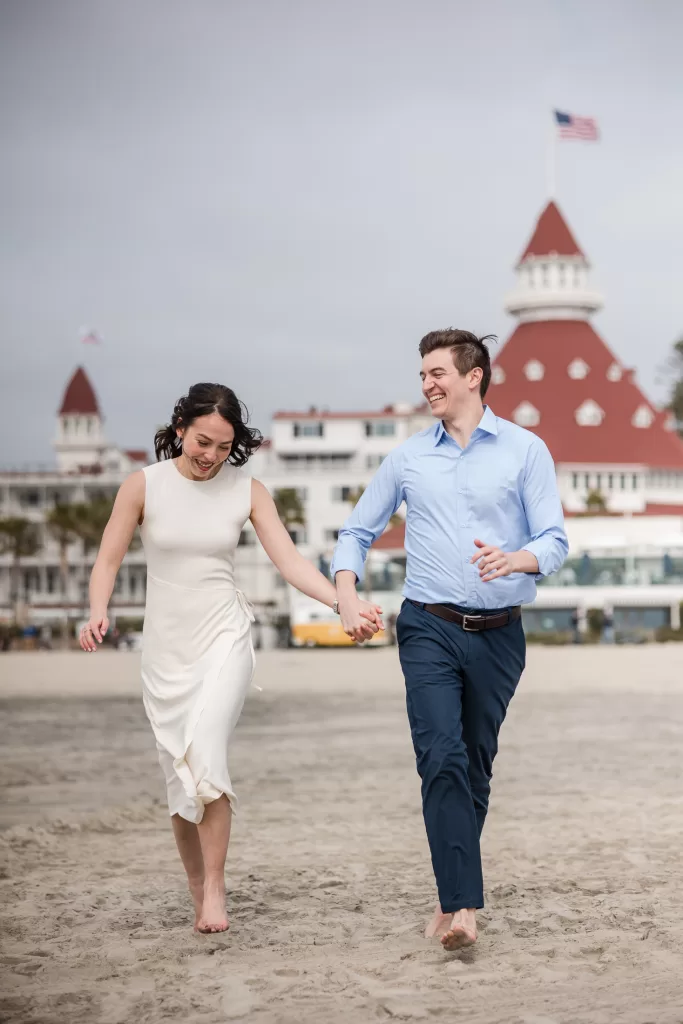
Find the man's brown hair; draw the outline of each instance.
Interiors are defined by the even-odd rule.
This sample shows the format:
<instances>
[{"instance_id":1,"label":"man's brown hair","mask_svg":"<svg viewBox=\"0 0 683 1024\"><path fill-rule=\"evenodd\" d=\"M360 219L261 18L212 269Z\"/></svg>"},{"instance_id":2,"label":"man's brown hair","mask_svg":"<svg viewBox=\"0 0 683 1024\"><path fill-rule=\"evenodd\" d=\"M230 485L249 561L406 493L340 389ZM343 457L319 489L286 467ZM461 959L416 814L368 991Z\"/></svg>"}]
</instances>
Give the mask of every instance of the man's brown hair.
<instances>
[{"instance_id":1,"label":"man's brown hair","mask_svg":"<svg viewBox=\"0 0 683 1024\"><path fill-rule=\"evenodd\" d=\"M437 349L450 348L454 364L462 377L476 367L480 367L482 371L482 377L480 385L480 395L483 400L487 392L491 378L491 368L490 355L485 342L497 340L495 335L487 335L480 338L471 332L458 329L449 328L443 330L433 331L424 336L418 346L421 358Z\"/></svg>"}]
</instances>

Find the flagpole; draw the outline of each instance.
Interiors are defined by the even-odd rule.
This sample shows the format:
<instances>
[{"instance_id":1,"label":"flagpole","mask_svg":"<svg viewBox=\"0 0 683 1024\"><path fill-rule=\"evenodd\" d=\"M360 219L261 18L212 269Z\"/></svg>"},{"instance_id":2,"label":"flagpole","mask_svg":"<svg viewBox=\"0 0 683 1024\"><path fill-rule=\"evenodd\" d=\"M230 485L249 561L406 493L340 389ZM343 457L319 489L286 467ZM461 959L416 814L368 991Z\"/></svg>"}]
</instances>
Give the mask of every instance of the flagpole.
<instances>
[{"instance_id":1,"label":"flagpole","mask_svg":"<svg viewBox=\"0 0 683 1024\"><path fill-rule=\"evenodd\" d=\"M554 200L556 191L556 129L554 113L552 110L547 143L546 158L546 167L548 198Z\"/></svg>"}]
</instances>

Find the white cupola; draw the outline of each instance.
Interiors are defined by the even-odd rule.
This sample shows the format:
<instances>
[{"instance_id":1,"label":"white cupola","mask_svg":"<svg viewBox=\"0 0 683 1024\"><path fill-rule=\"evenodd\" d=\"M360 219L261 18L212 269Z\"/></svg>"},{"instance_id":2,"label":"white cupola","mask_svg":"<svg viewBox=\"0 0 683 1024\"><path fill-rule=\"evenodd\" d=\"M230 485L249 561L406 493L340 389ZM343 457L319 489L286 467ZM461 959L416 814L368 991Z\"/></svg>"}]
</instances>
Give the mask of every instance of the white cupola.
<instances>
[{"instance_id":1,"label":"white cupola","mask_svg":"<svg viewBox=\"0 0 683 1024\"><path fill-rule=\"evenodd\" d=\"M539 219L532 236L516 268L517 286L507 295L505 305L506 311L518 318L520 322L559 320L585 320L602 307L602 296L590 288L589 275L590 265L580 249L555 202L550 200Z\"/></svg>"},{"instance_id":2,"label":"white cupola","mask_svg":"<svg viewBox=\"0 0 683 1024\"><path fill-rule=\"evenodd\" d=\"M58 469L66 473L96 472L100 469L107 449L107 443L103 434L103 422L94 390L83 368L79 367L73 375L66 389L58 415L57 432L53 445L56 452Z\"/></svg>"}]
</instances>

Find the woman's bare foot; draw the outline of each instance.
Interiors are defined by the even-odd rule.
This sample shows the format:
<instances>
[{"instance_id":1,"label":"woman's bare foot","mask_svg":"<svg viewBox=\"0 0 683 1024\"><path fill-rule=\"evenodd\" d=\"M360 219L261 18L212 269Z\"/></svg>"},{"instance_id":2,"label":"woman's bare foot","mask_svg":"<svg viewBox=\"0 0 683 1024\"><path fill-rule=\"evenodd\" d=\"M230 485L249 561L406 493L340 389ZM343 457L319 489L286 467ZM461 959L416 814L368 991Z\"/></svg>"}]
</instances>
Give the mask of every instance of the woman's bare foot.
<instances>
[{"instance_id":1,"label":"woman's bare foot","mask_svg":"<svg viewBox=\"0 0 683 1024\"><path fill-rule=\"evenodd\" d=\"M476 919L475 909L463 909L453 914L448 928L441 937L441 943L446 950L452 951L468 947L474 944L477 938Z\"/></svg>"},{"instance_id":2,"label":"woman's bare foot","mask_svg":"<svg viewBox=\"0 0 683 1024\"><path fill-rule=\"evenodd\" d=\"M204 882L202 878L201 880L189 882L189 887L195 910L194 932L198 930L198 926L201 916L204 897Z\"/></svg>"},{"instance_id":3,"label":"woman's bare foot","mask_svg":"<svg viewBox=\"0 0 683 1024\"><path fill-rule=\"evenodd\" d=\"M204 887L201 914L196 926L197 931L204 933L222 932L228 930L229 926L225 906L225 888L222 880L205 880Z\"/></svg>"},{"instance_id":4,"label":"woman's bare foot","mask_svg":"<svg viewBox=\"0 0 683 1024\"><path fill-rule=\"evenodd\" d=\"M438 903L432 918L426 927L425 932L425 938L432 938L436 936L442 936L448 930L453 916L452 913L443 913Z\"/></svg>"}]
</instances>

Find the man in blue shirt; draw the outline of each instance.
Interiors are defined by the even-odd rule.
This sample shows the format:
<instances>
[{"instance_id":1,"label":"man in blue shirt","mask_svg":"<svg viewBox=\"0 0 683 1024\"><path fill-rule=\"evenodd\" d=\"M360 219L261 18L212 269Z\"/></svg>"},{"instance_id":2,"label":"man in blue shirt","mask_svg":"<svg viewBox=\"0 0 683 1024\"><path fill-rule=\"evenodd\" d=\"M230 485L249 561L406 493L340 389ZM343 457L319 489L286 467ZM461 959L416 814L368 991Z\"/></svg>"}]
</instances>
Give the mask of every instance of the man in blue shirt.
<instances>
[{"instance_id":1,"label":"man in blue shirt","mask_svg":"<svg viewBox=\"0 0 683 1024\"><path fill-rule=\"evenodd\" d=\"M407 569L403 605L395 627L406 686L408 715L422 788L423 811L440 901L426 934L440 936L445 949L456 949L476 942L476 910L484 905L480 839L488 807L493 762L498 746L498 733L524 667L525 647L520 606L534 600L536 580L560 569L568 550L553 461L543 441L531 432L498 417L483 402L492 374L486 342L467 331L450 329L428 333L420 343L422 390L437 422L400 445L387 456L341 531L332 564L342 624L349 635L358 615L357 580L361 580L366 553L401 504L405 501Z\"/></svg>"}]
</instances>

